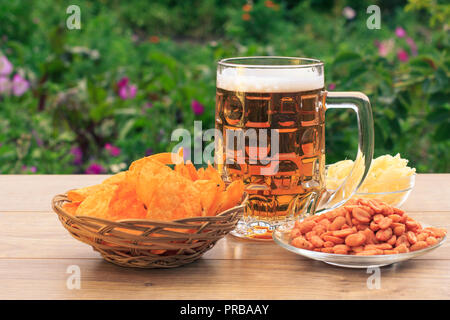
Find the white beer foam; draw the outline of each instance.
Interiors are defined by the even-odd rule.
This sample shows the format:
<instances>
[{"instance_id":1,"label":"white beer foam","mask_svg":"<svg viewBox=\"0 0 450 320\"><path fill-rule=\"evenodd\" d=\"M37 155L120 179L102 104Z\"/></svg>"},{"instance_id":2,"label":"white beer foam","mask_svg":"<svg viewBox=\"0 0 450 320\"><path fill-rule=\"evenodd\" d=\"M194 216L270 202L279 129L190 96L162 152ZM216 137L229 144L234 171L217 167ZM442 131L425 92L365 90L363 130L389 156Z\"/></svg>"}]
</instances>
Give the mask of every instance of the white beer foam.
<instances>
[{"instance_id":1,"label":"white beer foam","mask_svg":"<svg viewBox=\"0 0 450 320\"><path fill-rule=\"evenodd\" d=\"M254 92L262 92L266 93L275 92L296 92L320 89L324 87L324 76L321 69L313 68L292 68L288 69L252 68L226 68L217 74L217 87L229 91Z\"/></svg>"}]
</instances>

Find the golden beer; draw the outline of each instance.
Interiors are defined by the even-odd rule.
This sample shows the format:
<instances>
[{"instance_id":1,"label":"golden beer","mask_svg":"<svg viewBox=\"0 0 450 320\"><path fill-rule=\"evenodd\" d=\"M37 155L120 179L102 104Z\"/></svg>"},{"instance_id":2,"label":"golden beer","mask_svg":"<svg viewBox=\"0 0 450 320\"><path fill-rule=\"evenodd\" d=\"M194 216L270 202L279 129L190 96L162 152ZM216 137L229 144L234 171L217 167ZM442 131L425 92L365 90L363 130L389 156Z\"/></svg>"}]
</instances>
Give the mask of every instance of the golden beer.
<instances>
[{"instance_id":1,"label":"golden beer","mask_svg":"<svg viewBox=\"0 0 450 320\"><path fill-rule=\"evenodd\" d=\"M326 192L325 179L325 102L327 93L324 88L323 64L317 64L292 58L266 57L254 58L233 58L219 62L216 90L216 110L215 125L219 134L216 138L216 163L224 178L229 180L242 179L245 183L248 201L242 222L235 233L242 236L262 239L271 237L270 233L273 228L284 222L293 220L302 214L314 213L322 195Z\"/></svg>"}]
</instances>

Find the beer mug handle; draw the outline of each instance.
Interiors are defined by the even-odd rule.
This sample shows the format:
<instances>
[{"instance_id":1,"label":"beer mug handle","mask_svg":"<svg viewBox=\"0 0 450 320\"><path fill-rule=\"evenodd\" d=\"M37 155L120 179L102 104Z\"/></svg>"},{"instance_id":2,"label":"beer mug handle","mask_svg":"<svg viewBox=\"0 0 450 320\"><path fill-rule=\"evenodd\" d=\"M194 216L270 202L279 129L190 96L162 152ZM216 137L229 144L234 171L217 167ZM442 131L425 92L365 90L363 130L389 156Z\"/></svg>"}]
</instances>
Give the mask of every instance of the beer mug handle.
<instances>
[{"instance_id":1,"label":"beer mug handle","mask_svg":"<svg viewBox=\"0 0 450 320\"><path fill-rule=\"evenodd\" d=\"M369 171L373 156L374 144L374 134L372 112L370 102L367 96L360 92L326 92L326 110L331 109L351 109L355 111L357 115L357 120L359 132L359 138L357 156L349 175L344 180L342 184L335 190L327 190L326 196L322 198L318 206L318 212L333 209L343 204L351 198L356 192L363 182Z\"/></svg>"}]
</instances>

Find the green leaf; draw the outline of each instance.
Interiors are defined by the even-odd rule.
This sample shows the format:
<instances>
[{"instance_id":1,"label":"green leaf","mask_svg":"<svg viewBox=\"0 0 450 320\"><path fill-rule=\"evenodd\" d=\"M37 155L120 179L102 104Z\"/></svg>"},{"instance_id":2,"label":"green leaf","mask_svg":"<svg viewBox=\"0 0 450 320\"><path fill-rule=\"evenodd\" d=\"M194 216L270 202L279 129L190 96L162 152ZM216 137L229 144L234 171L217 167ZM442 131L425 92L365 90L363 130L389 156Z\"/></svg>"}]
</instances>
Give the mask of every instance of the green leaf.
<instances>
[{"instance_id":1,"label":"green leaf","mask_svg":"<svg viewBox=\"0 0 450 320\"><path fill-rule=\"evenodd\" d=\"M119 140L121 140L125 139L128 134L135 124L136 120L137 119L129 119L121 129L118 136Z\"/></svg>"},{"instance_id":2,"label":"green leaf","mask_svg":"<svg viewBox=\"0 0 450 320\"><path fill-rule=\"evenodd\" d=\"M340 53L336 56L336 57L333 63L335 65L346 64L361 60L361 56L357 53L355 52L348 51Z\"/></svg>"}]
</instances>

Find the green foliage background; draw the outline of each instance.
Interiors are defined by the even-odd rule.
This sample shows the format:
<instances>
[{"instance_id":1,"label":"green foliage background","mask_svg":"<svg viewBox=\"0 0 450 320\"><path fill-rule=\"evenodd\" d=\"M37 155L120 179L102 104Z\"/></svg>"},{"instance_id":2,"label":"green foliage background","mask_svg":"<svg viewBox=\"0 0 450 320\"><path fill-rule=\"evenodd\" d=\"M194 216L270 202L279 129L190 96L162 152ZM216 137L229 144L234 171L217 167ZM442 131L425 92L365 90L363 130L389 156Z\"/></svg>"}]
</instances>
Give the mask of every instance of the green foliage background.
<instances>
[{"instance_id":1,"label":"green foliage background","mask_svg":"<svg viewBox=\"0 0 450 320\"><path fill-rule=\"evenodd\" d=\"M36 167L36 173L82 173L93 163L101 164L109 172L114 172L119 164L126 164L150 152L169 151L177 142L170 141L170 133L177 128L193 129L193 120L203 120L203 128L214 127L215 81L216 62L221 58L234 56L273 55L315 57L324 60L326 67L326 82L340 91L362 91L371 98L375 124L375 156L399 153L421 172L449 172L449 127L450 115L449 92L449 5L444 1L431 0L389 1L291 1L253 1L249 12L245 1L194 0L180 1L151 0L77 1L81 9L81 30L67 30L66 25L68 1L10 1L0 1L0 52L12 62L15 72L20 72L31 82L31 90L19 97L0 95L0 173L30 173L28 168ZM357 140L355 120L351 113L329 111L327 115L327 163L354 157ZM117 83L124 75L139 88L134 99L122 100L117 93ZM381 30L371 30L366 27L367 7L373 3L381 8ZM402 27L417 45L417 56L413 53L406 40L395 35L396 27ZM194 99L205 105L205 113L196 116L190 107ZM375 43L383 42L392 46L387 56L381 56ZM119 156L111 156L104 147L108 142L122 149ZM81 148L83 155L82 164L74 164L73 147ZM346 18L342 12L347 5L357 13L353 19ZM409 61L401 62L396 54L403 48L409 55ZM144 107L151 102L152 108Z\"/></svg>"}]
</instances>

